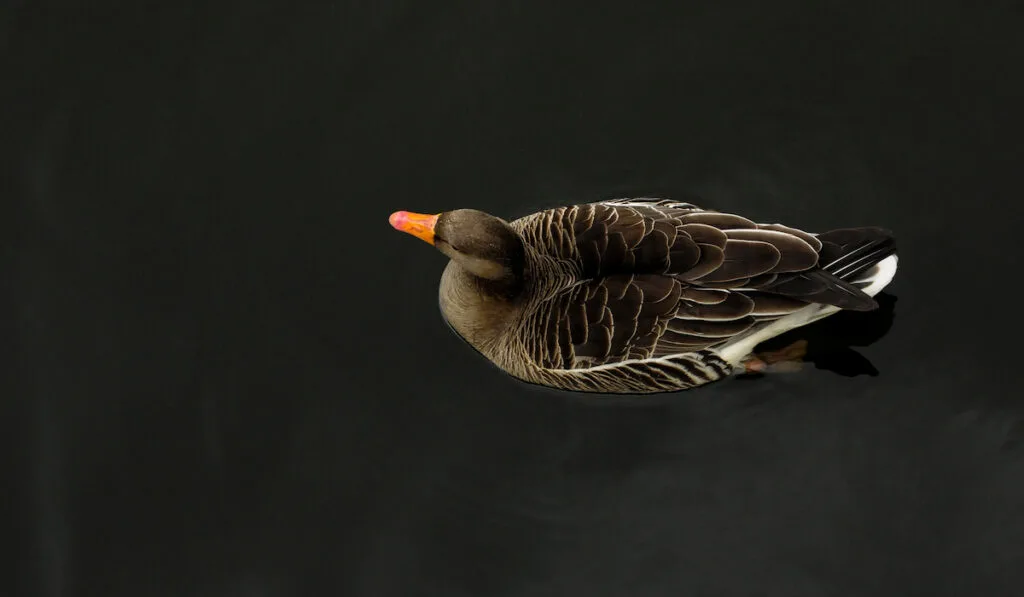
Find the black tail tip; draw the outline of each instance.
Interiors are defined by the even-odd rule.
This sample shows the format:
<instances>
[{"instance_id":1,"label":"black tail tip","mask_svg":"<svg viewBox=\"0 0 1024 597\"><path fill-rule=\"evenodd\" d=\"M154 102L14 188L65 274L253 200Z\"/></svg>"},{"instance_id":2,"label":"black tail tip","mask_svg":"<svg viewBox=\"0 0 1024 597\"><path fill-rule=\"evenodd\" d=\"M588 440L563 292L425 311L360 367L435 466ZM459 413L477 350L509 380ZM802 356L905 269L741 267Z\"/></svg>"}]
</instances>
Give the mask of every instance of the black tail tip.
<instances>
[{"instance_id":1,"label":"black tail tip","mask_svg":"<svg viewBox=\"0 0 1024 597\"><path fill-rule=\"evenodd\" d=\"M862 301L858 301L845 309L850 311L865 312L873 311L879 308L879 304L873 297L867 297L867 299Z\"/></svg>"}]
</instances>

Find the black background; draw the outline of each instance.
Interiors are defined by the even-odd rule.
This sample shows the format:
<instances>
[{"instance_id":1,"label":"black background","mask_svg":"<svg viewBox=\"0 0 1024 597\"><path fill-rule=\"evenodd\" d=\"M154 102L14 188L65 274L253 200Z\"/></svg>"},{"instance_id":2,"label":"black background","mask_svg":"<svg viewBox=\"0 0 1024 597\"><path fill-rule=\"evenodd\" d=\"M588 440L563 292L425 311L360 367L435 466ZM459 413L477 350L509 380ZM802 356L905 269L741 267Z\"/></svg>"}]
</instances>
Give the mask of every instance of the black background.
<instances>
[{"instance_id":1,"label":"black background","mask_svg":"<svg viewBox=\"0 0 1024 597\"><path fill-rule=\"evenodd\" d=\"M812 2L519 3L490 1L286 3L250 1L6 3L0 23L3 57L3 217L4 395L6 530L5 595L369 595L1019 595L1024 581L1024 404L1017 383L1015 269L1020 230L1019 10L1010 3ZM901 245L894 324L888 335L860 351L881 374L846 377L818 368L652 399L608 402L522 385L496 370L449 332L436 309L442 255L387 226L388 213L475 207L511 219L547 207L628 195L699 196L703 205L812 230L875 224L895 229Z\"/></svg>"}]
</instances>

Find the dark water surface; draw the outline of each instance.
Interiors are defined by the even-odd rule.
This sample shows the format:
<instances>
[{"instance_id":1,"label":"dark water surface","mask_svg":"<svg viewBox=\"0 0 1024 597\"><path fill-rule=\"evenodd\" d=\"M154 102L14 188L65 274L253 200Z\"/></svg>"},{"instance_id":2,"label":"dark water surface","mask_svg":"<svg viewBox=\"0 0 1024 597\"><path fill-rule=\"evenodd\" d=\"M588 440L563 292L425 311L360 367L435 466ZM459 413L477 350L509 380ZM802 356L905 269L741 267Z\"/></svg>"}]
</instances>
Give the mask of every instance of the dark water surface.
<instances>
[{"instance_id":1,"label":"dark water surface","mask_svg":"<svg viewBox=\"0 0 1024 597\"><path fill-rule=\"evenodd\" d=\"M1009 3L717 2L622 5L613 3L411 2L8 3L2 12L4 204L4 391L6 551L0 594L43 596L275 596L1020 595L1024 584L1024 396L1020 390L1015 293L1020 237L1020 11ZM724 382L690 393L613 402L522 385L488 364L446 329L435 302L443 256L388 227L388 213L474 207L511 219L549 206L629 195L699 196L703 205L812 230L859 225L887 225L901 242L900 271L887 293L892 319L844 319L816 333L840 345L800 373Z\"/></svg>"}]
</instances>

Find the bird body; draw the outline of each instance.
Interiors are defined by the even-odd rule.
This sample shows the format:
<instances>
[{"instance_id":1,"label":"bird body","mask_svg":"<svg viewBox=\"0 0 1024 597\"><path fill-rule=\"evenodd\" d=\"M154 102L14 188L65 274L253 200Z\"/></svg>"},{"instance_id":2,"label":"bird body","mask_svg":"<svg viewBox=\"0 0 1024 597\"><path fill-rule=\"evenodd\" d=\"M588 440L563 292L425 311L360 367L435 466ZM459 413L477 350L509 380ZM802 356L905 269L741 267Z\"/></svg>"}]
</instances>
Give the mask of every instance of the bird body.
<instances>
[{"instance_id":1,"label":"bird body","mask_svg":"<svg viewBox=\"0 0 1024 597\"><path fill-rule=\"evenodd\" d=\"M475 210L458 210L433 216L396 212L391 223L430 242L451 258L440 280L439 303L443 316L455 332L501 369L524 381L571 391L636 394L684 390L710 383L743 369L756 344L844 309L865 311L878 307L873 297L893 279L897 260L892 234L881 228L850 228L815 234L779 224L759 224L741 216L703 209L693 204L663 199L633 198L547 209L509 222Z\"/></svg>"}]
</instances>

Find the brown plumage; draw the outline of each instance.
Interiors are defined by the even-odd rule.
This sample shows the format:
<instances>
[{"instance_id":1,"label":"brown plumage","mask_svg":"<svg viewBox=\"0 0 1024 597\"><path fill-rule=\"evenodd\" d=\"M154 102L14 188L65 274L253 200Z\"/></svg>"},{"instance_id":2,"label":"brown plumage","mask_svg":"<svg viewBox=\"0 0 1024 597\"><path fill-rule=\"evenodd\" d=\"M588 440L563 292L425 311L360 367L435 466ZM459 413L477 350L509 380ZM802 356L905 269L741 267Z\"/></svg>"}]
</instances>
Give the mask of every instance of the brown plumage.
<instances>
[{"instance_id":1,"label":"brown plumage","mask_svg":"<svg viewBox=\"0 0 1024 597\"><path fill-rule=\"evenodd\" d=\"M440 306L447 321L458 334L507 373L526 381L568 390L613 393L648 393L686 389L720 379L742 366L755 344L843 309L869 310L878 306L872 297L893 278L896 264L892 234L880 228L851 228L816 235L779 224L758 224L746 218L665 199L623 199L549 209L509 222L475 210L458 210L431 216L396 212L392 224L431 243L451 258L440 283Z\"/></svg>"}]
</instances>

